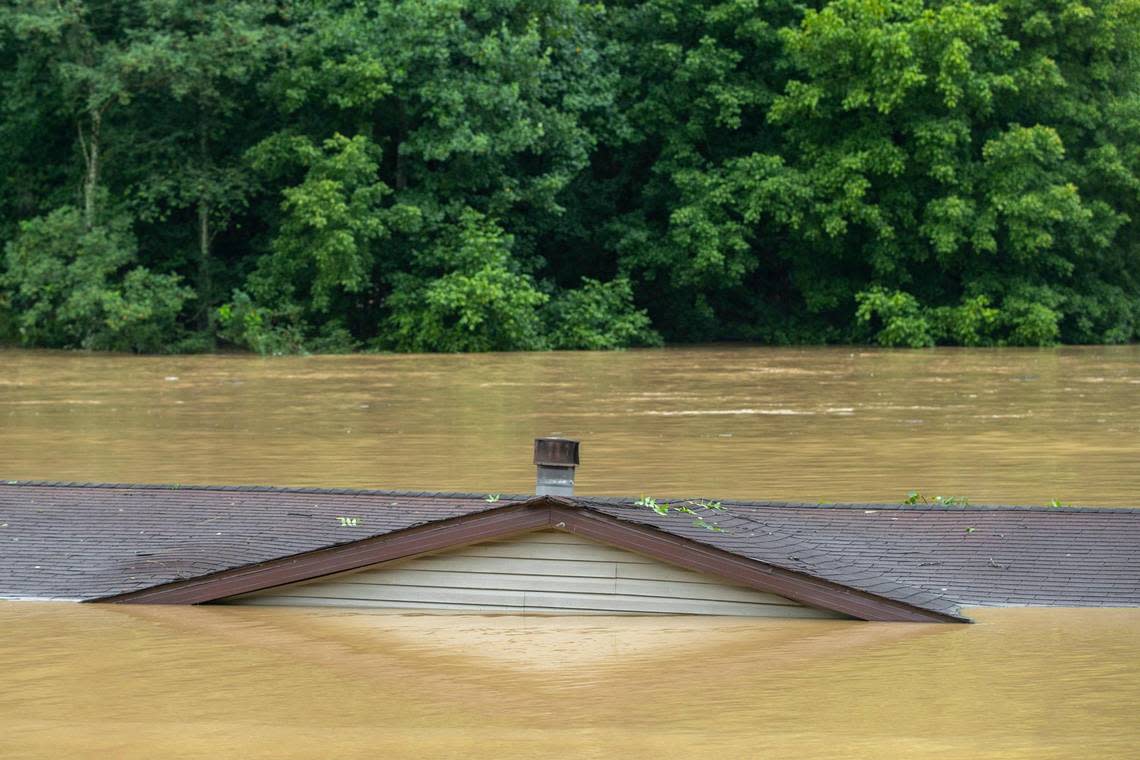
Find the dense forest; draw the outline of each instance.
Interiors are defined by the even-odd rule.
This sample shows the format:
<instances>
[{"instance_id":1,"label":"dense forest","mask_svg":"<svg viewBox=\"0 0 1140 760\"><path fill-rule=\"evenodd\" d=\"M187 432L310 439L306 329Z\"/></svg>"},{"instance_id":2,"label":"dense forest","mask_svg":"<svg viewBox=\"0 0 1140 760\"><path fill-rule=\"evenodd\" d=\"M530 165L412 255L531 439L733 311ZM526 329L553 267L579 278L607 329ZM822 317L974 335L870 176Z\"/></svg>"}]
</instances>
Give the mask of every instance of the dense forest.
<instances>
[{"instance_id":1,"label":"dense forest","mask_svg":"<svg viewBox=\"0 0 1140 760\"><path fill-rule=\"evenodd\" d=\"M610 348L678 341L741 340L775 343L872 342L892 346L1130 342L1140 335L1140 0L634 0L604 4L554 0L5 0L0 18L0 341L24 345L157 352L240 347L264 353L361 350L432 351Z\"/></svg>"}]
</instances>

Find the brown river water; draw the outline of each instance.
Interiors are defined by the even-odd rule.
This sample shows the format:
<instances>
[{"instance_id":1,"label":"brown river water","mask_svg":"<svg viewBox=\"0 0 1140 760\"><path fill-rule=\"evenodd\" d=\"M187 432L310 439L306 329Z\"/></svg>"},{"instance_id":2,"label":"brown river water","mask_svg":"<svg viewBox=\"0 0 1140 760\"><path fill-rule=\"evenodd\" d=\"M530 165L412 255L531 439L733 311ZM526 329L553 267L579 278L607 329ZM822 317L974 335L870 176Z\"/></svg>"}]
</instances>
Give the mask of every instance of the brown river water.
<instances>
[{"instance_id":1,"label":"brown river water","mask_svg":"<svg viewBox=\"0 0 1140 760\"><path fill-rule=\"evenodd\" d=\"M0 601L0 758L504 758L1132 758L1140 756L1140 610L975 609L973 626L667 617L614 618L394 615L299 609L131 607ZM812 501L899 500L910 490L989 502L1140 506L1140 346L1019 351L703 348L585 354L258 358L246 356L143 357L0 351L0 478L130 482L249 483L518 492L532 489L531 438L558 433L583 440L579 493L778 498Z\"/></svg>"}]
</instances>

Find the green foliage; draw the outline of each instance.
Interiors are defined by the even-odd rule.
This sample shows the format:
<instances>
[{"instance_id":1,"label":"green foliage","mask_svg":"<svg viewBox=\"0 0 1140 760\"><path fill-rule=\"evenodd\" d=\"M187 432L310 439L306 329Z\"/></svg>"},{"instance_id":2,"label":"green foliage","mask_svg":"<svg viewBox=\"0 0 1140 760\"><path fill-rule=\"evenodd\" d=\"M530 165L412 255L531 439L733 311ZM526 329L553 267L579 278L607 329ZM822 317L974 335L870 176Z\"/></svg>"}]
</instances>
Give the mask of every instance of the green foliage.
<instances>
[{"instance_id":1,"label":"green foliage","mask_svg":"<svg viewBox=\"0 0 1140 760\"><path fill-rule=\"evenodd\" d=\"M85 229L79 209L64 207L47 215L22 222L17 237L7 245L4 285L9 290L15 325L22 344L53 347L127 351L155 352L163 350L177 332L176 319L192 292L180 285L177 275L157 274L134 264L137 258L135 242L127 230L128 223L122 216L90 230Z\"/></svg>"},{"instance_id":2,"label":"green foliage","mask_svg":"<svg viewBox=\"0 0 1140 760\"><path fill-rule=\"evenodd\" d=\"M11 313L10 308L6 302L0 305L0 345L13 343L17 340L16 333L16 328Z\"/></svg>"},{"instance_id":3,"label":"green foliage","mask_svg":"<svg viewBox=\"0 0 1140 760\"><path fill-rule=\"evenodd\" d=\"M156 274L143 267L136 267L125 273L117 287L108 288L102 298L102 321L105 331L90 337L90 347L112 350L156 353L177 348L181 344L172 338L177 335L176 320L185 303L194 297L193 291L181 285L179 276Z\"/></svg>"},{"instance_id":4,"label":"green foliage","mask_svg":"<svg viewBox=\"0 0 1140 760\"><path fill-rule=\"evenodd\" d=\"M1136 0L820 0L625 0L605 6L570 0L350 1L11 0L0 8L0 242L0 337L30 345L161 351L211 348L217 339L265 354L380 348L403 351L610 349L672 341L738 339L776 343L862 341L897 347L1030 345L1135 341L1140 334L1140 11Z\"/></svg>"},{"instance_id":5,"label":"green foliage","mask_svg":"<svg viewBox=\"0 0 1140 760\"><path fill-rule=\"evenodd\" d=\"M866 338L891 346L927 346L935 343L1040 345L1062 340L1132 340L1136 318L1109 283L1137 284L1137 252L1123 231L1135 218L1136 153L1123 147L1136 137L1138 8L1129 0L1103 0L1090 7L1076 4L833 0L798 13L774 2L760 4L644 2L622 15L633 61L625 70L629 112L651 127L623 148L624 164L653 169L629 175L623 190L639 195L639 208L623 216L614 247L636 287L666 291L667 297L650 303L654 324L668 336L716 337L735 334L775 341ZM750 100L726 96L742 78L752 85ZM713 108L704 94L716 92L732 112ZM702 81L694 88L690 63L700 60ZM1110 296L1100 309L1092 291ZM1103 192L1110 185L1119 189L1115 199Z\"/></svg>"},{"instance_id":6,"label":"green foliage","mask_svg":"<svg viewBox=\"0 0 1140 760\"><path fill-rule=\"evenodd\" d=\"M930 346L934 343L930 323L923 314L918 301L910 294L900 291L887 291L879 286L855 295L858 306L856 317L860 324L869 324L876 318L881 321L882 327L875 335L876 342L885 346L902 346L914 348Z\"/></svg>"},{"instance_id":7,"label":"green foliage","mask_svg":"<svg viewBox=\"0 0 1140 760\"><path fill-rule=\"evenodd\" d=\"M392 275L393 289L386 302L392 314L382 344L401 351L494 351L545 348L539 309L549 298L539 291L531 277L515 270L511 253L512 239L496 224L475 211L467 209L451 233L416 259L416 272Z\"/></svg>"},{"instance_id":8,"label":"green foliage","mask_svg":"<svg viewBox=\"0 0 1140 760\"><path fill-rule=\"evenodd\" d=\"M670 512L680 513L693 517L691 525L713 532L727 532L716 523L704 519L711 514L724 511L724 508L720 502L696 501L690 500L679 503L671 504L659 501L653 497L643 495L634 502L634 506L647 508L661 516L668 516ZM697 511L692 507L698 508L701 512Z\"/></svg>"},{"instance_id":9,"label":"green foliage","mask_svg":"<svg viewBox=\"0 0 1140 760\"><path fill-rule=\"evenodd\" d=\"M660 336L651 328L648 316L633 305L633 293L628 279L620 278L604 283L584 277L580 288L564 291L548 305L545 317L549 327L551 348L562 349L610 350L632 346L646 346L661 345Z\"/></svg>"},{"instance_id":10,"label":"green foliage","mask_svg":"<svg viewBox=\"0 0 1140 760\"><path fill-rule=\"evenodd\" d=\"M282 293L301 298L315 312L328 312L335 293L359 293L368 287L373 263L371 244L389 234L385 218L390 215L380 205L389 188L376 180L380 155L377 147L362 135L350 138L337 134L317 146L305 138L271 138L253 150L255 168L290 162L300 165L305 173L300 184L284 188L278 234L272 240L272 255L263 258L250 285L265 300L277 299Z\"/></svg>"},{"instance_id":11,"label":"green foliage","mask_svg":"<svg viewBox=\"0 0 1140 760\"><path fill-rule=\"evenodd\" d=\"M310 326L303 321L300 308L292 303L272 308L257 305L245 291L235 290L230 301L218 308L216 313L219 337L232 344L260 354L273 356L314 353L349 353L360 348L359 343L339 321L331 320L317 327Z\"/></svg>"},{"instance_id":12,"label":"green foliage","mask_svg":"<svg viewBox=\"0 0 1140 760\"><path fill-rule=\"evenodd\" d=\"M248 294L240 290L235 290L231 301L218 308L217 315L220 337L233 344L263 355L285 355L305 352L305 337L303 328L299 323L299 308L285 309L279 312L255 304Z\"/></svg>"},{"instance_id":13,"label":"green foliage","mask_svg":"<svg viewBox=\"0 0 1140 760\"><path fill-rule=\"evenodd\" d=\"M1013 345L1046 345L1055 342L1059 334L1059 321L1062 315L1056 308L1062 300L1047 288L1039 288L1032 290L1024 290L1019 294L1007 298L1004 304L1003 317L1010 327L1009 343Z\"/></svg>"},{"instance_id":14,"label":"green foliage","mask_svg":"<svg viewBox=\"0 0 1140 760\"><path fill-rule=\"evenodd\" d=\"M960 496L936 496L929 498L917 491L911 491L901 503L905 505L926 504L937 506L970 506L970 501L968 498Z\"/></svg>"},{"instance_id":15,"label":"green foliage","mask_svg":"<svg viewBox=\"0 0 1140 760\"><path fill-rule=\"evenodd\" d=\"M960 305L936 307L931 311L932 330L941 340L955 345L972 346L991 345L993 333L998 324L1000 311L991 307L989 298L983 294L970 298L965 298Z\"/></svg>"},{"instance_id":16,"label":"green foliage","mask_svg":"<svg viewBox=\"0 0 1140 760\"><path fill-rule=\"evenodd\" d=\"M646 507L652 510L656 513L663 516L668 513L669 507L667 504L659 504L655 498L643 495L634 502L635 506Z\"/></svg>"},{"instance_id":17,"label":"green foliage","mask_svg":"<svg viewBox=\"0 0 1140 760\"><path fill-rule=\"evenodd\" d=\"M957 306L924 307L911 294L900 291L889 291L877 286L855 295L857 303L856 318L859 325L880 327L874 334L874 341L884 346L917 348L931 346L937 342L969 346L998 345L1043 346L1055 343L1059 335L1060 312L1055 309L1060 300L1049 289L1021 290L1019 295L1007 297L1001 310L989 307L989 298L983 294L967 299Z\"/></svg>"}]
</instances>

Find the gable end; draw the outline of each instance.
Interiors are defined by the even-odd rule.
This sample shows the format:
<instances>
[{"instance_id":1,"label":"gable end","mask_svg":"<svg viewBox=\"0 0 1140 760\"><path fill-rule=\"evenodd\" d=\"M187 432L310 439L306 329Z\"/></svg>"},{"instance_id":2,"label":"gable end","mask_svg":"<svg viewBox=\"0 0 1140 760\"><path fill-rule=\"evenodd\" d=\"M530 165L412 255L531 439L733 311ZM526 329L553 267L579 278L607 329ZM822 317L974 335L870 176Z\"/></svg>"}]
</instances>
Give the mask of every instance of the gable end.
<instances>
[{"instance_id":1,"label":"gable end","mask_svg":"<svg viewBox=\"0 0 1140 760\"><path fill-rule=\"evenodd\" d=\"M970 622L964 617L833 583L825 579L754 560L656 529L605 515L557 497L540 497L530 500L266 562L93 600L97 602L128 603L198 604L383 563L551 527L569 532L745 587L782 596L802 604L866 620L921 622Z\"/></svg>"},{"instance_id":2,"label":"gable end","mask_svg":"<svg viewBox=\"0 0 1140 760\"><path fill-rule=\"evenodd\" d=\"M847 617L837 613L806 606L784 597L730 583L554 528L368 567L345 573L226 599L225 603L273 606L306 606L430 610L453 612L567 614L689 614L764 617Z\"/></svg>"}]
</instances>

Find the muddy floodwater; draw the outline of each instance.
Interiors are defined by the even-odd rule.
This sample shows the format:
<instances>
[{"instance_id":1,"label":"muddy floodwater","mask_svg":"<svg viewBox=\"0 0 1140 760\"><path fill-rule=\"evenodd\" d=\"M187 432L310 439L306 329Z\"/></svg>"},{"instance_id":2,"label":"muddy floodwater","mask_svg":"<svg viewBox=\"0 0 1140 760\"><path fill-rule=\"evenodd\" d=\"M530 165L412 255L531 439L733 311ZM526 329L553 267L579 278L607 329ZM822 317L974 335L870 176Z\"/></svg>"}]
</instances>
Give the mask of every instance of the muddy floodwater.
<instances>
[{"instance_id":1,"label":"muddy floodwater","mask_svg":"<svg viewBox=\"0 0 1140 760\"><path fill-rule=\"evenodd\" d=\"M977 626L698 618L590 618L393 616L321 610L137 607L0 602L4 687L0 692L0 756L7 758L548 758L882 758L916 760L927 758L1136 758L1136 712L1140 699L1140 610L984 610Z\"/></svg>"},{"instance_id":2,"label":"muddy floodwater","mask_svg":"<svg viewBox=\"0 0 1140 760\"><path fill-rule=\"evenodd\" d=\"M0 758L700 758L1136 758L1140 753L1140 610L971 609L972 626L683 617L625 618L393 615L331 610L83 605L0 601ZM967 497L976 502L1140 506L1140 346L1022 351L698 348L603 354L261 358L245 356L141 357L0 351L0 478L122 482L247 483L508 492L532 489L531 438L556 433L583 440L578 492L588 494L781 498L807 501L900 500L910 491Z\"/></svg>"},{"instance_id":3,"label":"muddy floodwater","mask_svg":"<svg viewBox=\"0 0 1140 760\"><path fill-rule=\"evenodd\" d=\"M899 500L909 492L969 497L972 501L1140 506L1140 346L991 351L960 349L891 352L841 348L805 349L711 348L595 353L259 358L247 356L141 357L0 351L0 478L86 481L318 485L518 492L534 487L529 447L534 436L560 434L584 441L577 490L589 494L779 498L810 501Z\"/></svg>"}]
</instances>

